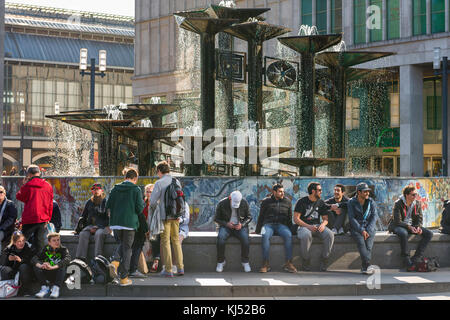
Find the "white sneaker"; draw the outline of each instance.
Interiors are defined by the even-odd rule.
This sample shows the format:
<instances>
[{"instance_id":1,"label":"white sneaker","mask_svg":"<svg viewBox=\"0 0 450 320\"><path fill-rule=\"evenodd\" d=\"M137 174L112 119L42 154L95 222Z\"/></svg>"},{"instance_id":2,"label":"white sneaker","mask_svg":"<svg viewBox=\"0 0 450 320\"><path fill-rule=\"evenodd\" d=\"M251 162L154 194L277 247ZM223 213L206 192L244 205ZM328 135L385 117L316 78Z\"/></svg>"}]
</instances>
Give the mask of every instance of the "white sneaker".
<instances>
[{"instance_id":1,"label":"white sneaker","mask_svg":"<svg viewBox=\"0 0 450 320\"><path fill-rule=\"evenodd\" d=\"M130 274L129 277L134 278L146 278L146 275L142 274L140 271L136 270L136 271Z\"/></svg>"},{"instance_id":2,"label":"white sneaker","mask_svg":"<svg viewBox=\"0 0 450 320\"><path fill-rule=\"evenodd\" d=\"M172 265L172 273L175 273L173 274L177 273L177 267L174 265Z\"/></svg>"},{"instance_id":3,"label":"white sneaker","mask_svg":"<svg viewBox=\"0 0 450 320\"><path fill-rule=\"evenodd\" d=\"M36 294L35 295L36 298L40 298L41 299L45 297L49 292L50 288L49 287L44 285L45 286L41 286L41 290Z\"/></svg>"},{"instance_id":4,"label":"white sneaker","mask_svg":"<svg viewBox=\"0 0 450 320\"><path fill-rule=\"evenodd\" d=\"M247 272L251 272L251 268L248 262L246 263L242 263L243 267L244 267L244 271Z\"/></svg>"},{"instance_id":5,"label":"white sneaker","mask_svg":"<svg viewBox=\"0 0 450 320\"><path fill-rule=\"evenodd\" d=\"M58 286L54 285L52 288L51 292L50 297L51 298L55 299L59 297L60 289Z\"/></svg>"},{"instance_id":6,"label":"white sneaker","mask_svg":"<svg viewBox=\"0 0 450 320\"><path fill-rule=\"evenodd\" d=\"M226 263L225 261L221 263L217 263L216 272L223 272L223 269Z\"/></svg>"},{"instance_id":7,"label":"white sneaker","mask_svg":"<svg viewBox=\"0 0 450 320\"><path fill-rule=\"evenodd\" d=\"M345 233L343 228L340 228L338 232L339 235L341 235Z\"/></svg>"},{"instance_id":8,"label":"white sneaker","mask_svg":"<svg viewBox=\"0 0 450 320\"><path fill-rule=\"evenodd\" d=\"M331 231L336 235L338 232L334 227Z\"/></svg>"}]
</instances>

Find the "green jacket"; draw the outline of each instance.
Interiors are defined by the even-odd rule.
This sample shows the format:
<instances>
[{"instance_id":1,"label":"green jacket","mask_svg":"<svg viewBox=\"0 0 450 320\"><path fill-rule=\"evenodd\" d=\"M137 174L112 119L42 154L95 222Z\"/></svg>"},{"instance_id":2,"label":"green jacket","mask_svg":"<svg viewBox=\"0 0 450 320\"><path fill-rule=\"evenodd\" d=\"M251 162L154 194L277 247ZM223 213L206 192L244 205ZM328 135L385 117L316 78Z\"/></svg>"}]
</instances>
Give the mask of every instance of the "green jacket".
<instances>
[{"instance_id":1,"label":"green jacket","mask_svg":"<svg viewBox=\"0 0 450 320\"><path fill-rule=\"evenodd\" d=\"M137 230L139 226L139 221L138 217L142 212L145 206L141 190L137 185L127 181L122 181L124 182L115 185L111 191L105 207L110 210L110 226L120 226L130 228Z\"/></svg>"}]
</instances>

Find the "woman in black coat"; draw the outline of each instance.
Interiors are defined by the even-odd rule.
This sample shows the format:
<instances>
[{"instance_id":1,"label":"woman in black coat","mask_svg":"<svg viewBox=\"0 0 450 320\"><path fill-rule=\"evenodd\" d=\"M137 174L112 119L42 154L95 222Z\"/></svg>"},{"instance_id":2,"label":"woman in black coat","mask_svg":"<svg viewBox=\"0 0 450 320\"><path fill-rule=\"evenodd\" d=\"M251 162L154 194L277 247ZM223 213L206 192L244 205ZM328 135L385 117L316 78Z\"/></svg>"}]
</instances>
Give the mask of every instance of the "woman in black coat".
<instances>
[{"instance_id":1,"label":"woman in black coat","mask_svg":"<svg viewBox=\"0 0 450 320\"><path fill-rule=\"evenodd\" d=\"M2 250L2 243L9 240L15 228L15 224L17 217L17 210L14 203L6 198L6 191L4 187L0 185L0 250Z\"/></svg>"},{"instance_id":2,"label":"woman in black coat","mask_svg":"<svg viewBox=\"0 0 450 320\"><path fill-rule=\"evenodd\" d=\"M18 271L19 273L19 283L21 286L19 293L21 295L30 294L31 286L33 279L33 270L31 266L31 260L34 256L34 252L30 247L30 245L21 231L15 231L11 238L11 242L3 251L0 257L0 274L1 280L5 280L14 279Z\"/></svg>"}]
</instances>

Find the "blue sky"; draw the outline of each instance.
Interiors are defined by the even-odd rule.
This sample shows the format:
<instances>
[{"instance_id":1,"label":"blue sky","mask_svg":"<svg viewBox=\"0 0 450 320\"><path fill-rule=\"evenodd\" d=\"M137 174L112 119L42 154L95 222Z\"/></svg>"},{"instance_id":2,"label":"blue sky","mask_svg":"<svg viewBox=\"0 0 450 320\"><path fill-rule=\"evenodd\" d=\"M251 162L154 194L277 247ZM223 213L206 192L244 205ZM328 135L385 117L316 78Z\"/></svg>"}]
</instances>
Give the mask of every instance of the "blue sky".
<instances>
[{"instance_id":1,"label":"blue sky","mask_svg":"<svg viewBox=\"0 0 450 320\"><path fill-rule=\"evenodd\" d=\"M6 0L7 3L16 3L37 5L68 9L112 14L131 16L134 16L134 8L135 0L10 0L12 1Z\"/></svg>"}]
</instances>

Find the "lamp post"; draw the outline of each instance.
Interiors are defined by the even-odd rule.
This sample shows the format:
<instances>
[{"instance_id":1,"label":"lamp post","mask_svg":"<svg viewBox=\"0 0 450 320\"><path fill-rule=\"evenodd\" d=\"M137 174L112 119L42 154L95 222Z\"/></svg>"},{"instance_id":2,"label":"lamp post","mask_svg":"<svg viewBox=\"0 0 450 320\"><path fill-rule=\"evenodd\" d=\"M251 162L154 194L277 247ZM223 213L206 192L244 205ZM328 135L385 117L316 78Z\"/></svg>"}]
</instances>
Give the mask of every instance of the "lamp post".
<instances>
[{"instance_id":1,"label":"lamp post","mask_svg":"<svg viewBox=\"0 0 450 320\"><path fill-rule=\"evenodd\" d=\"M95 58L91 58L90 72L86 72L87 68L88 54L88 49L83 47L80 51L80 60L79 69L81 70L80 74L84 77L86 75L90 75L90 108L92 111L95 107L95 76L99 76L103 78L106 74L105 75L106 67L106 62L107 54L106 50L99 50L99 72L95 72ZM90 151L90 160L93 166L94 163L94 136L92 133L92 147Z\"/></svg>"},{"instance_id":2,"label":"lamp post","mask_svg":"<svg viewBox=\"0 0 450 320\"><path fill-rule=\"evenodd\" d=\"M19 164L20 170L23 168L23 149L24 131L25 113L25 111L21 111L20 116L21 127L20 128L21 133L20 148L20 166Z\"/></svg>"},{"instance_id":3,"label":"lamp post","mask_svg":"<svg viewBox=\"0 0 450 320\"><path fill-rule=\"evenodd\" d=\"M441 51L439 47L434 48L433 67L435 75L442 75L442 118L442 162L443 176L448 176L448 121L447 117L448 113L447 107L448 93L448 62L447 64L448 59L446 56L442 57L442 71L441 68Z\"/></svg>"},{"instance_id":4,"label":"lamp post","mask_svg":"<svg viewBox=\"0 0 450 320\"><path fill-rule=\"evenodd\" d=\"M55 144L55 164L58 163L58 151L59 133L59 121L56 121ZM60 107L58 102L55 102L54 107L55 116L56 115L58 115L60 110Z\"/></svg>"}]
</instances>

